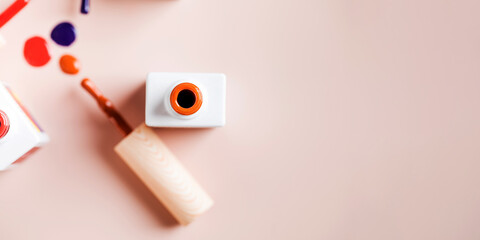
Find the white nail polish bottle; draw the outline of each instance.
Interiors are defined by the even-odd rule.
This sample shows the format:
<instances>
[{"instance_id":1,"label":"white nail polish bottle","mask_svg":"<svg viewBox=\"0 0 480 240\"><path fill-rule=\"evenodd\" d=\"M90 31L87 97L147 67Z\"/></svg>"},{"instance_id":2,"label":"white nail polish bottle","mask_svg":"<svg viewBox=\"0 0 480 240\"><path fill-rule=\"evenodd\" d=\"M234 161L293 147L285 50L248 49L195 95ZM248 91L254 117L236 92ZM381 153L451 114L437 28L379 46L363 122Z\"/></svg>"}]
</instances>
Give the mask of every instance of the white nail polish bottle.
<instances>
[{"instance_id":1,"label":"white nail polish bottle","mask_svg":"<svg viewBox=\"0 0 480 240\"><path fill-rule=\"evenodd\" d=\"M4 84L0 82L0 171L4 170L28 157L29 155L49 141L48 135L43 131L27 111L12 91Z\"/></svg>"},{"instance_id":2,"label":"white nail polish bottle","mask_svg":"<svg viewBox=\"0 0 480 240\"><path fill-rule=\"evenodd\" d=\"M195 127L200 128L225 126L225 120L226 78L224 74L206 73L150 73L147 78L146 89L146 125L152 127Z\"/></svg>"}]
</instances>

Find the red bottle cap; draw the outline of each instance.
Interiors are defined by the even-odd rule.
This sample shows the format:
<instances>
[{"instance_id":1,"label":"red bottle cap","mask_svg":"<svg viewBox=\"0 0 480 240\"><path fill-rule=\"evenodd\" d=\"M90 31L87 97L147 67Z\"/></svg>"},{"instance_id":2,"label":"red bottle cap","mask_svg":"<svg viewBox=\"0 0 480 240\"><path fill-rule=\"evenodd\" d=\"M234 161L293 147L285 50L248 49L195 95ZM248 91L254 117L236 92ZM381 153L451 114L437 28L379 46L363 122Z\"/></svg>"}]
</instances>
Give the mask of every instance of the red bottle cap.
<instances>
[{"instance_id":1,"label":"red bottle cap","mask_svg":"<svg viewBox=\"0 0 480 240\"><path fill-rule=\"evenodd\" d=\"M0 139L4 137L8 132L10 127L10 123L8 117L4 112L0 110Z\"/></svg>"}]
</instances>

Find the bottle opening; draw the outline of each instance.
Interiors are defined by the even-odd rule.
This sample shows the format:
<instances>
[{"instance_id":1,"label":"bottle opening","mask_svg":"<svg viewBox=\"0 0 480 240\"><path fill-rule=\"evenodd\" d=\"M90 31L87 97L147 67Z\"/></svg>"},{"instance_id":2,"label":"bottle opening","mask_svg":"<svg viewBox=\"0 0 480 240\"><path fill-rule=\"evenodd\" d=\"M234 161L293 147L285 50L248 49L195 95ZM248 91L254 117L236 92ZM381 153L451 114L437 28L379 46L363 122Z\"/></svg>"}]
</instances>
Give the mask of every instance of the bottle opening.
<instances>
[{"instance_id":1,"label":"bottle opening","mask_svg":"<svg viewBox=\"0 0 480 240\"><path fill-rule=\"evenodd\" d=\"M4 112L0 110L0 139L4 137L8 132L10 127L10 125L8 117L5 112Z\"/></svg>"},{"instance_id":2,"label":"bottle opening","mask_svg":"<svg viewBox=\"0 0 480 240\"><path fill-rule=\"evenodd\" d=\"M182 115L191 115L197 112L201 108L203 101L203 97L201 92L199 88L195 85L191 83L186 82L177 85L172 91L170 95L170 103L174 111Z\"/></svg>"},{"instance_id":3,"label":"bottle opening","mask_svg":"<svg viewBox=\"0 0 480 240\"><path fill-rule=\"evenodd\" d=\"M184 108L190 108L194 105L196 101L196 97L194 93L190 90L186 89L180 91L177 98L177 101L180 106Z\"/></svg>"}]
</instances>

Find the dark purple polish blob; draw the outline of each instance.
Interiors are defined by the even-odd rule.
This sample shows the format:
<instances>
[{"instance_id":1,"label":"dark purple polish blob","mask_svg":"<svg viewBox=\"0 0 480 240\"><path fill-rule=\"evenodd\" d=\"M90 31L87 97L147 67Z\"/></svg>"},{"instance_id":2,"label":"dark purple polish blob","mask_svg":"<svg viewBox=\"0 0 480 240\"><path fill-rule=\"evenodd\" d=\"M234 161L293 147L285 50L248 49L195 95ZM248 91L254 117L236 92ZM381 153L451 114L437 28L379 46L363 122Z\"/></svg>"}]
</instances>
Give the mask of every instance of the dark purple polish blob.
<instances>
[{"instance_id":1,"label":"dark purple polish blob","mask_svg":"<svg viewBox=\"0 0 480 240\"><path fill-rule=\"evenodd\" d=\"M69 46L75 41L76 37L76 30L74 26L71 23L67 22L63 22L59 24L52 30L51 37L53 41L62 46Z\"/></svg>"}]
</instances>

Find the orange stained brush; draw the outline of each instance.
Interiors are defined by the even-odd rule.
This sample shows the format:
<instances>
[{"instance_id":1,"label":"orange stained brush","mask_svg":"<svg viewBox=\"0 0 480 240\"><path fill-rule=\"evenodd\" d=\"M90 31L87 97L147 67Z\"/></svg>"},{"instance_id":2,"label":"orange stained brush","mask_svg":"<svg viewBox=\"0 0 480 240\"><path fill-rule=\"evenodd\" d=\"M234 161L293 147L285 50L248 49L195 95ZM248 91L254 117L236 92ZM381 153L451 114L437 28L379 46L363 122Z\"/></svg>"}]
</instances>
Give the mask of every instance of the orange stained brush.
<instances>
[{"instance_id":1,"label":"orange stained brush","mask_svg":"<svg viewBox=\"0 0 480 240\"><path fill-rule=\"evenodd\" d=\"M108 117L117 127L121 131L124 136L126 136L132 132L132 129L122 116L116 109L111 101L103 95L103 94L91 80L87 78L82 80L81 84L84 89L89 92L91 96L95 98L97 102L100 107Z\"/></svg>"},{"instance_id":2,"label":"orange stained brush","mask_svg":"<svg viewBox=\"0 0 480 240\"><path fill-rule=\"evenodd\" d=\"M136 174L150 190L160 202L164 205L180 224L187 225L214 205L213 201L210 197L156 134L154 130L142 124L132 131L131 127L127 124L123 118L116 110L110 100L103 96L100 90L88 79L84 79L81 84L97 101L100 107L115 124L125 136L114 148L115 151L123 160Z\"/></svg>"}]
</instances>

